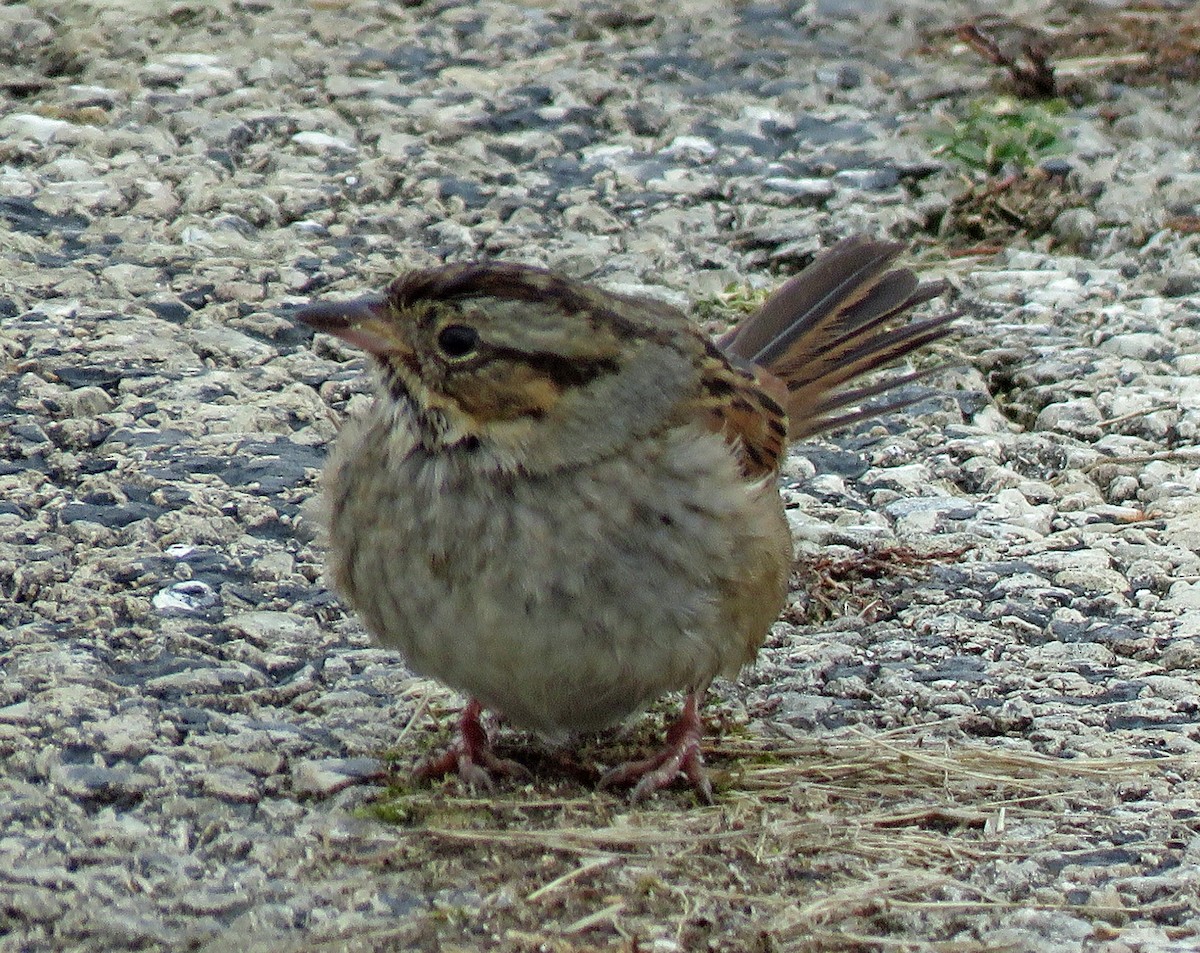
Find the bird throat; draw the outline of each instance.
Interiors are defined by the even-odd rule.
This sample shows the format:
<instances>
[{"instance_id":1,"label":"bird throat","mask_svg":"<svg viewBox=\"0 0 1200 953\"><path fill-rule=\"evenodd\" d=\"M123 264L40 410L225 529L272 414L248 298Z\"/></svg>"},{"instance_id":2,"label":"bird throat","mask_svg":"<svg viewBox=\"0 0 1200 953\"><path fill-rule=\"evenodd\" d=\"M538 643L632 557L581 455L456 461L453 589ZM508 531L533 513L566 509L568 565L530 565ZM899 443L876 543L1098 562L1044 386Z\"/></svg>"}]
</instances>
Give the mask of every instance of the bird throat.
<instances>
[{"instance_id":1,"label":"bird throat","mask_svg":"<svg viewBox=\"0 0 1200 953\"><path fill-rule=\"evenodd\" d=\"M383 385L396 419L406 425L420 447L428 453L456 450L474 451L480 444L479 437L463 426L455 424L454 418L462 416L438 405L448 403L444 398L439 400L419 381L413 381L410 369L388 362L383 362Z\"/></svg>"}]
</instances>

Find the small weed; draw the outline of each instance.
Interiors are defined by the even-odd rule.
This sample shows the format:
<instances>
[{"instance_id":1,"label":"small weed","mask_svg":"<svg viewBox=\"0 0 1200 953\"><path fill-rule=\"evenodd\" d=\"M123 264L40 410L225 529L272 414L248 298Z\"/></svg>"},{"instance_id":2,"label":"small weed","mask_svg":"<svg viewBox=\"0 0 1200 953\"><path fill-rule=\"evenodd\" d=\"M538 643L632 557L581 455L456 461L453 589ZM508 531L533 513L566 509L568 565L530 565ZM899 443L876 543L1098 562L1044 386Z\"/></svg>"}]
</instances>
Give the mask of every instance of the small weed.
<instances>
[{"instance_id":1,"label":"small weed","mask_svg":"<svg viewBox=\"0 0 1200 953\"><path fill-rule=\"evenodd\" d=\"M1067 107L1062 100L1033 103L1024 103L1008 97L997 100L977 100L970 104L964 117L945 118L936 128L929 131L928 135L938 154L947 155L966 167L993 175L1010 165L1022 169L1034 166L1048 156L1066 151L1066 145L1062 137L1062 115Z\"/></svg>"},{"instance_id":2,"label":"small weed","mask_svg":"<svg viewBox=\"0 0 1200 953\"><path fill-rule=\"evenodd\" d=\"M756 289L744 284L734 282L727 285L720 293L694 301L692 308L692 317L709 331L715 333L733 326L745 316L757 310L768 296L770 289Z\"/></svg>"}]
</instances>

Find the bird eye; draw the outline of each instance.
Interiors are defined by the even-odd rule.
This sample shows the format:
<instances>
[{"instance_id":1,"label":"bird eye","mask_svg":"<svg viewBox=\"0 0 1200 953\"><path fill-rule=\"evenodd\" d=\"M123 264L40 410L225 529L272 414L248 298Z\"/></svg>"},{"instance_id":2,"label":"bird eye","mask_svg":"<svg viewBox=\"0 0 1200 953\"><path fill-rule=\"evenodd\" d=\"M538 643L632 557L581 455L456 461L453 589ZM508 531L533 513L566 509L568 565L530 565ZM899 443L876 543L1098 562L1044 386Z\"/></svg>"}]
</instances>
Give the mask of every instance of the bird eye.
<instances>
[{"instance_id":1,"label":"bird eye","mask_svg":"<svg viewBox=\"0 0 1200 953\"><path fill-rule=\"evenodd\" d=\"M439 348L446 357L457 359L468 357L477 349L479 342L479 335L476 329L465 325L451 324L442 328L437 337L437 344Z\"/></svg>"}]
</instances>

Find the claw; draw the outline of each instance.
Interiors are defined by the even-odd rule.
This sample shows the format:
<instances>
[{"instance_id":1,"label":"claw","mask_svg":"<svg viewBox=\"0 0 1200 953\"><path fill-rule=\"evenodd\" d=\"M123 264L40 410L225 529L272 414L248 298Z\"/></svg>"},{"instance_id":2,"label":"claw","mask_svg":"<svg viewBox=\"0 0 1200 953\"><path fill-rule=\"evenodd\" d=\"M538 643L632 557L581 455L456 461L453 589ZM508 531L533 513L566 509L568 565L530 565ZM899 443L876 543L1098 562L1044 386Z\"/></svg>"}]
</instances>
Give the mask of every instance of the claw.
<instances>
[{"instance_id":1,"label":"claw","mask_svg":"<svg viewBox=\"0 0 1200 953\"><path fill-rule=\"evenodd\" d=\"M601 779L598 786L602 789L636 782L630 797L631 803L639 803L652 794L668 786L681 774L686 778L706 804L714 804L711 782L704 765L700 744L703 733L703 726L698 714L698 693L688 694L683 711L677 721L668 729L665 748L648 758L619 765L608 771Z\"/></svg>"},{"instance_id":2,"label":"claw","mask_svg":"<svg viewBox=\"0 0 1200 953\"><path fill-rule=\"evenodd\" d=\"M485 789L493 794L496 789L495 776L500 775L524 780L531 777L530 771L515 761L497 757L492 750L489 736L481 721L482 705L472 698L460 716L457 738L446 751L421 763L414 771L414 780L424 780L455 773L474 790Z\"/></svg>"}]
</instances>

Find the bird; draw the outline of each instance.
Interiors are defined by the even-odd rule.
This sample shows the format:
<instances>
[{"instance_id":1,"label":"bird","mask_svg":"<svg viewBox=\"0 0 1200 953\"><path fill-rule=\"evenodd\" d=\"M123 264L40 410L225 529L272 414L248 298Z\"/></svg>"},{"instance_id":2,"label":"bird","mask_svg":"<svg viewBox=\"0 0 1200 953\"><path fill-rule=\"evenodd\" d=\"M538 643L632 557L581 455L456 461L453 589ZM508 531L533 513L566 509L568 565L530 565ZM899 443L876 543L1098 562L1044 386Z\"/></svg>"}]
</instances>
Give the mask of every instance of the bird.
<instances>
[{"instance_id":1,"label":"bird","mask_svg":"<svg viewBox=\"0 0 1200 953\"><path fill-rule=\"evenodd\" d=\"M859 379L948 334L955 313L913 318L909 310L942 294L945 286L893 265L906 246L858 235L832 245L727 334L710 339L680 309L656 299L618 293L535 266L492 261L451 263L407 271L378 294L313 303L296 311L295 319L367 353L373 366L374 398L367 410L342 424L322 476L329 579L379 645L399 651L414 672L433 677L467 697L452 744L416 768L419 779L455 774L473 787L494 790L497 779L532 776L518 761L496 755L490 714L558 744L629 721L662 696L682 692L685 701L661 749L606 771L600 788L630 787L634 803L683 779L708 804L714 796L702 752L701 700L715 676L735 677L757 654L786 601L793 548L777 477L789 443L910 403L890 393L881 407L862 403L922 376L922 371Z\"/></svg>"}]
</instances>

